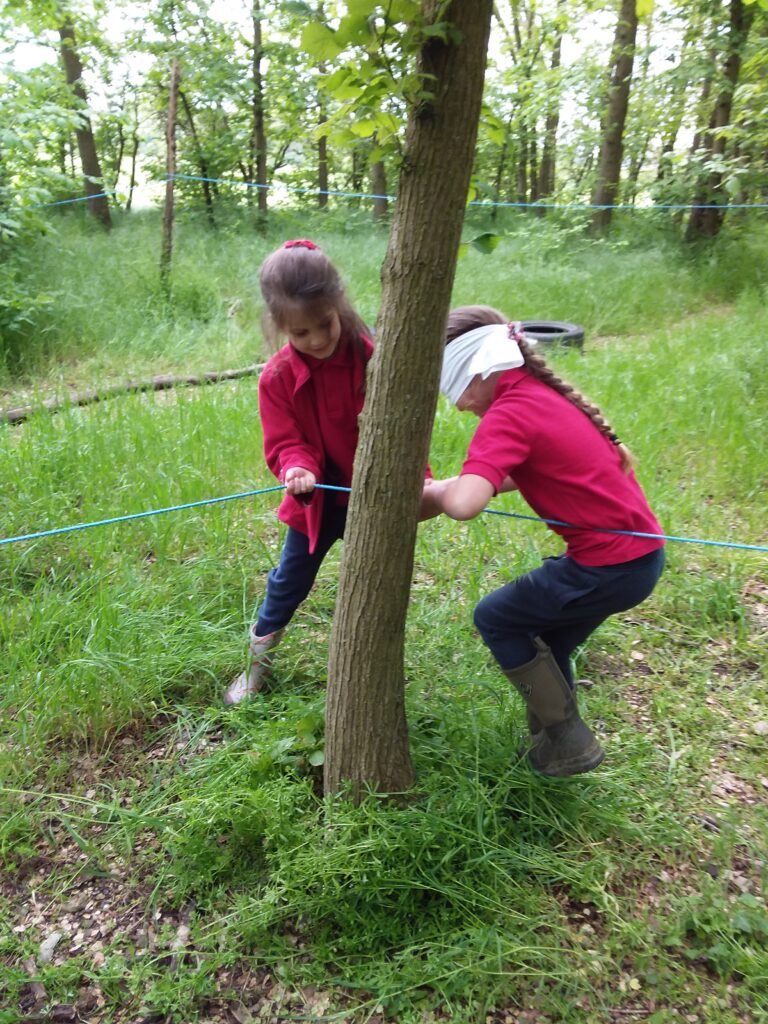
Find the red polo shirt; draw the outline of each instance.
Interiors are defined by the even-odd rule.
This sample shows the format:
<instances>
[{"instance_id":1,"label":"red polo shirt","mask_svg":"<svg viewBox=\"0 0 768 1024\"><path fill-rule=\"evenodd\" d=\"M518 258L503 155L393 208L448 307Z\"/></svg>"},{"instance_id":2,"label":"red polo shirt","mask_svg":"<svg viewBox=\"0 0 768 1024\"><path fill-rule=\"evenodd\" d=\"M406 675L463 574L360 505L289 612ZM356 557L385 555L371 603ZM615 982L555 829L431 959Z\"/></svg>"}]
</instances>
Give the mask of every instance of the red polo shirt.
<instances>
[{"instance_id":1,"label":"red polo shirt","mask_svg":"<svg viewBox=\"0 0 768 1024\"><path fill-rule=\"evenodd\" d=\"M618 451L582 411L549 386L531 376L524 367L502 373L491 405L481 420L471 442L461 473L478 475L488 480L497 491L506 476L512 476L526 502L542 518L559 520L582 527L593 527L658 534L662 532L633 473L623 472ZM616 564L639 557L663 545L662 540L550 525L567 543L566 553L582 565L600 566Z\"/></svg>"}]
</instances>

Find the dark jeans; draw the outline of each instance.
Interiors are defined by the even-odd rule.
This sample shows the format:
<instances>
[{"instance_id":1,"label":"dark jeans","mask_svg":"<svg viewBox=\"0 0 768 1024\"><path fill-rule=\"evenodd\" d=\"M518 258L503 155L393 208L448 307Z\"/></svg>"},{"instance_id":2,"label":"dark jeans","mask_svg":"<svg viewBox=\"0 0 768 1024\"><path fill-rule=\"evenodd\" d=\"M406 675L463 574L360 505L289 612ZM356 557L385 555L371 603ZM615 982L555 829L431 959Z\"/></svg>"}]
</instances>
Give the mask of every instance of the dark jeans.
<instances>
[{"instance_id":1,"label":"dark jeans","mask_svg":"<svg viewBox=\"0 0 768 1024\"><path fill-rule=\"evenodd\" d=\"M326 495L321 530L315 551L310 555L308 537L289 526L279 563L268 575L265 600L259 610L255 631L258 636L265 636L287 625L298 607L309 594L324 558L334 543L343 537L347 514L347 506L336 505L330 497Z\"/></svg>"},{"instance_id":2,"label":"dark jeans","mask_svg":"<svg viewBox=\"0 0 768 1024\"><path fill-rule=\"evenodd\" d=\"M664 549L660 548L637 559L611 566L599 567L582 566L565 555L545 559L541 566L483 598L475 608L474 622L482 637L503 670L513 669L532 660L538 652L531 639L537 635L549 645L566 679L573 684L570 654L610 615L632 608L649 596L660 577L664 564Z\"/></svg>"}]
</instances>

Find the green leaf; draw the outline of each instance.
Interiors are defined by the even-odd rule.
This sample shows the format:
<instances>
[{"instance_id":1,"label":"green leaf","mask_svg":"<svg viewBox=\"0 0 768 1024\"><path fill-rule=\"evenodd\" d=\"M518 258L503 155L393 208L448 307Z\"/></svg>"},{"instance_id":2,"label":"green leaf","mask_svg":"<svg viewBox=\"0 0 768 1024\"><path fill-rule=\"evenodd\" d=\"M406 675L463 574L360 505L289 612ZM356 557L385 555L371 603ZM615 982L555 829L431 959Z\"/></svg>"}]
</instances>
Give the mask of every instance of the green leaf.
<instances>
[{"instance_id":1,"label":"green leaf","mask_svg":"<svg viewBox=\"0 0 768 1024\"><path fill-rule=\"evenodd\" d=\"M368 138L375 134L377 126L376 121L369 119L364 119L350 124L350 129L354 135L360 138Z\"/></svg>"},{"instance_id":2,"label":"green leaf","mask_svg":"<svg viewBox=\"0 0 768 1024\"><path fill-rule=\"evenodd\" d=\"M304 27L301 37L301 48L317 61L321 62L333 60L341 53L343 48L337 41L335 33L328 26L313 22Z\"/></svg>"},{"instance_id":3,"label":"green leaf","mask_svg":"<svg viewBox=\"0 0 768 1024\"><path fill-rule=\"evenodd\" d=\"M650 16L654 10L655 0L636 0L636 13L640 19Z\"/></svg>"},{"instance_id":4,"label":"green leaf","mask_svg":"<svg viewBox=\"0 0 768 1024\"><path fill-rule=\"evenodd\" d=\"M418 20L420 13L420 6L417 0L393 0L388 9L389 22L397 22L410 23Z\"/></svg>"},{"instance_id":5,"label":"green leaf","mask_svg":"<svg viewBox=\"0 0 768 1024\"><path fill-rule=\"evenodd\" d=\"M473 248L482 253L487 255L493 252L500 242L503 237L492 232L485 232L468 241Z\"/></svg>"},{"instance_id":6,"label":"green leaf","mask_svg":"<svg viewBox=\"0 0 768 1024\"><path fill-rule=\"evenodd\" d=\"M324 751L320 749L314 751L309 755L308 760L310 764L315 767L318 767L324 764Z\"/></svg>"},{"instance_id":7,"label":"green leaf","mask_svg":"<svg viewBox=\"0 0 768 1024\"><path fill-rule=\"evenodd\" d=\"M336 35L339 42L343 45L366 45L374 36L368 15L354 15L350 14L341 20Z\"/></svg>"}]
</instances>

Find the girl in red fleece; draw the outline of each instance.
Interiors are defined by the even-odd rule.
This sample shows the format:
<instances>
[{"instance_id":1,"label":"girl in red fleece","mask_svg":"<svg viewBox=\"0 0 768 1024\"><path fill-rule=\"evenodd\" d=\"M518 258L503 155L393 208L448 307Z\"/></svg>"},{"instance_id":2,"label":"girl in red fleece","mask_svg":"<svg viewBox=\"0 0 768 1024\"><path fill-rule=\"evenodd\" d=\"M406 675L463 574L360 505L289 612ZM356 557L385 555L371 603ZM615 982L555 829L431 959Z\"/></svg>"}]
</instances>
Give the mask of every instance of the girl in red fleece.
<instances>
[{"instance_id":1,"label":"girl in red fleece","mask_svg":"<svg viewBox=\"0 0 768 1024\"><path fill-rule=\"evenodd\" d=\"M448 320L440 388L460 411L473 412L480 420L459 476L432 484L423 492L422 519L442 512L459 521L476 517L496 492L517 489L539 517L556 521L549 526L567 542L564 555L545 559L541 566L484 597L475 609L474 623L502 669L526 702L530 737L529 763L545 775L566 776L594 769L603 759L603 751L577 711L569 656L608 616L635 606L651 594L664 565L662 532L632 471L632 458L596 407L552 371L515 326L498 311L484 305L454 309Z\"/></svg>"},{"instance_id":2,"label":"girl in red fleece","mask_svg":"<svg viewBox=\"0 0 768 1024\"><path fill-rule=\"evenodd\" d=\"M270 655L294 613L310 591L325 555L344 532L348 501L347 493L315 489L318 483L350 488L355 450L358 442L358 418L364 403L366 365L374 349L361 319L352 309L339 274L325 254L311 240L290 240L264 260L259 279L272 327L289 340L268 362L259 380L259 409L262 422L265 456L270 469L287 488L277 516L289 527L278 566L268 574L266 596L251 630L248 668L232 682L223 699L229 704L236 704L261 689Z\"/></svg>"}]
</instances>

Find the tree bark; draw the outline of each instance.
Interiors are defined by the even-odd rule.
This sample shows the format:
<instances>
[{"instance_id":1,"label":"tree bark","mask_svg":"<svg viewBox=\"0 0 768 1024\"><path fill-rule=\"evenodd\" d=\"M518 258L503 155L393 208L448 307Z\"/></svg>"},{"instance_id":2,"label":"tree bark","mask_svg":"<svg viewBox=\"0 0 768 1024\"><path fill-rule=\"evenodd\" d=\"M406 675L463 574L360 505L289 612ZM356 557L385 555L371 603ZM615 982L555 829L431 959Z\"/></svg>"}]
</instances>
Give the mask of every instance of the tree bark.
<instances>
[{"instance_id":1,"label":"tree bark","mask_svg":"<svg viewBox=\"0 0 768 1024\"><path fill-rule=\"evenodd\" d=\"M197 161L208 221L211 227L215 227L215 220L213 198L208 163L197 130L192 109L185 91L179 89L178 95L181 100L196 152Z\"/></svg>"},{"instance_id":2,"label":"tree bark","mask_svg":"<svg viewBox=\"0 0 768 1024\"><path fill-rule=\"evenodd\" d=\"M479 119L492 0L455 0L444 6L436 0L422 0L423 13L430 22L437 16L454 24L459 42L430 38L419 52L418 70L429 77L432 96L410 112L394 217L382 273L382 299L374 354L355 465L336 610L330 644L326 730L325 791L334 794L348 784L353 798L359 800L369 787L386 794L400 794L413 784L404 701L404 632L410 589L418 512L436 403L443 346L443 330L450 300Z\"/></svg>"},{"instance_id":3,"label":"tree bark","mask_svg":"<svg viewBox=\"0 0 768 1024\"><path fill-rule=\"evenodd\" d=\"M134 111L134 121L132 135L131 162L131 166L129 187L125 210L128 212L131 210L133 199L133 194L136 187L136 180L137 160L140 141L138 130L139 122L138 101L136 101Z\"/></svg>"},{"instance_id":4,"label":"tree bark","mask_svg":"<svg viewBox=\"0 0 768 1024\"><path fill-rule=\"evenodd\" d=\"M328 203L328 183L329 179L328 168L327 135L321 135L318 140L317 148L318 164L318 206L322 208L326 207ZM318 124L322 127L327 121L327 117L324 106L321 98L320 103L318 117Z\"/></svg>"},{"instance_id":5,"label":"tree bark","mask_svg":"<svg viewBox=\"0 0 768 1024\"><path fill-rule=\"evenodd\" d=\"M385 220L388 210L386 167L382 158L371 165L371 184L374 195L373 214L374 220L378 221Z\"/></svg>"},{"instance_id":6,"label":"tree bark","mask_svg":"<svg viewBox=\"0 0 768 1024\"><path fill-rule=\"evenodd\" d=\"M623 136L629 102L638 20L635 0L621 0L621 7L615 34L612 55L612 73L609 89L605 123L598 162L597 178L593 196L593 203L604 208L594 210L591 225L593 234L598 235L608 229L612 215L611 205L615 204L618 194L623 152Z\"/></svg>"},{"instance_id":7,"label":"tree bark","mask_svg":"<svg viewBox=\"0 0 768 1024\"><path fill-rule=\"evenodd\" d=\"M733 98L738 82L744 48L747 40L754 13L754 8L745 6L743 0L731 0L729 32L723 74L723 85L717 96L704 146L708 158L725 156L728 140L724 129L730 123ZM722 170L713 170L701 178L693 202L694 208L691 212L684 237L688 242L716 236L721 228L726 212L719 204L728 200L722 189L724 177Z\"/></svg>"},{"instance_id":8,"label":"tree bark","mask_svg":"<svg viewBox=\"0 0 768 1024\"><path fill-rule=\"evenodd\" d=\"M556 148L560 113L559 94L554 98L550 97L547 106L541 159L539 167L538 190L538 197L542 199L552 197L555 190ZM561 57L565 18L565 0L558 0L556 34L551 57L550 68L554 80L561 66ZM545 215L546 209L542 207L537 211L540 216Z\"/></svg>"},{"instance_id":9,"label":"tree bark","mask_svg":"<svg viewBox=\"0 0 768 1024\"><path fill-rule=\"evenodd\" d=\"M252 149L252 162L255 167L258 198L258 208L263 222L266 218L268 210L267 181L267 145L264 112L264 90L262 70L263 50L262 19L260 0L253 0L252 12L253 34L252 76L253 86L252 104L253 124L251 145Z\"/></svg>"},{"instance_id":10,"label":"tree bark","mask_svg":"<svg viewBox=\"0 0 768 1024\"><path fill-rule=\"evenodd\" d=\"M74 26L67 19L59 29L61 46L60 50L67 84L82 107L82 119L80 125L75 131L84 179L85 195L92 197L87 204L92 215L108 230L112 227L108 198L103 195L104 189L103 178L90 120L87 114L87 95L82 79L82 65L76 47Z\"/></svg>"},{"instance_id":11,"label":"tree bark","mask_svg":"<svg viewBox=\"0 0 768 1024\"><path fill-rule=\"evenodd\" d=\"M163 222L163 233L160 268L161 281L167 289L171 267L173 240L174 206L174 177L176 170L176 123L180 76L180 65L178 60L174 59L172 66L166 130L166 163L167 173Z\"/></svg>"}]
</instances>

